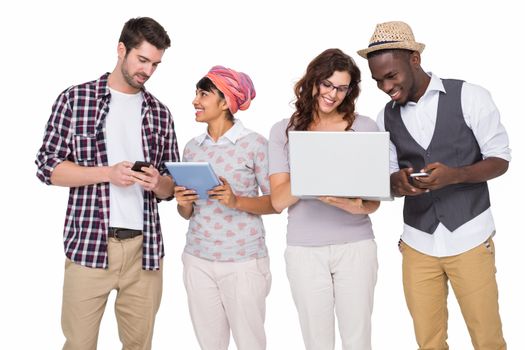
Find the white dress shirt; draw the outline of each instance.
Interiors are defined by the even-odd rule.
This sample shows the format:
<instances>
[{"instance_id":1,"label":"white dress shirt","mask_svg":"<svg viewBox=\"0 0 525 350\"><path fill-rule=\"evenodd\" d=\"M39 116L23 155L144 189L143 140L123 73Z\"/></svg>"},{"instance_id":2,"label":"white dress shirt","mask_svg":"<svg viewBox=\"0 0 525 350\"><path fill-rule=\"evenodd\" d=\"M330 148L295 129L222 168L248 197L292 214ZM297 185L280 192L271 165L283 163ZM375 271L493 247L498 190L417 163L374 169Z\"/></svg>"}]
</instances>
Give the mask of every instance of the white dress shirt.
<instances>
[{"instance_id":1,"label":"white dress shirt","mask_svg":"<svg viewBox=\"0 0 525 350\"><path fill-rule=\"evenodd\" d=\"M492 99L490 93L482 87L465 82L462 87L461 100L463 115L467 126L471 128L480 148L483 159L490 157L496 157L511 161L511 154L507 133L500 121L500 114ZM464 252L482 243L496 231L490 208L451 232L441 222L432 235L405 224L401 239L407 244L413 248L425 254L437 257L453 256ZM402 120L411 135L420 146L427 149L432 139L436 123L439 95L441 91L446 92L441 79L434 74L428 73L431 79L426 91L418 102L409 102L400 108ZM390 173L398 171L397 153L394 144L390 142ZM377 122L380 130L384 131L384 107L378 115Z\"/></svg>"}]
</instances>

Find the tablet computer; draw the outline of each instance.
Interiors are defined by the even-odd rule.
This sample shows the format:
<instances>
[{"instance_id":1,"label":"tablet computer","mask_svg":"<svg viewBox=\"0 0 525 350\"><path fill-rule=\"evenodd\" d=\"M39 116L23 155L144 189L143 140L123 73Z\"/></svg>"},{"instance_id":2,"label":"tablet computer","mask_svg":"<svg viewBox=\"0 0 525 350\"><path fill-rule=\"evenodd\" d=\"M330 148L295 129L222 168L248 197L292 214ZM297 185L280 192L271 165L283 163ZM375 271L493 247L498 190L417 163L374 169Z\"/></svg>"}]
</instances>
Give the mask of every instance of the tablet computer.
<instances>
[{"instance_id":1,"label":"tablet computer","mask_svg":"<svg viewBox=\"0 0 525 350\"><path fill-rule=\"evenodd\" d=\"M176 185L186 187L184 188L195 190L199 197L199 199L208 199L208 191L221 184L219 179L208 162L166 162L165 164L173 179Z\"/></svg>"}]
</instances>

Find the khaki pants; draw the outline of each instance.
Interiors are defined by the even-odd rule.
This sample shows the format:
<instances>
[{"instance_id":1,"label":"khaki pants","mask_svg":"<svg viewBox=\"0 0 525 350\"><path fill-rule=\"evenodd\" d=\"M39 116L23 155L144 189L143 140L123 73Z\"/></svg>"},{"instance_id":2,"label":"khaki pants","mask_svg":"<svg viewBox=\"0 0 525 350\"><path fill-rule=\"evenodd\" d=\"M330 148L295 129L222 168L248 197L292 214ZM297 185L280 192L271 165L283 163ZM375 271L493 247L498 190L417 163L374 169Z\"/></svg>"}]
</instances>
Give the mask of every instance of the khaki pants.
<instances>
[{"instance_id":1,"label":"khaki pants","mask_svg":"<svg viewBox=\"0 0 525 350\"><path fill-rule=\"evenodd\" d=\"M206 350L227 350L230 338L230 328L238 350L266 350L266 340L264 326L266 305L265 300L270 290L271 284L271 277L268 257L240 262L212 262L183 252L182 258L184 265L184 281L187 292L189 308L194 329L201 349Z\"/></svg>"},{"instance_id":2,"label":"khaki pants","mask_svg":"<svg viewBox=\"0 0 525 350\"><path fill-rule=\"evenodd\" d=\"M447 340L447 329L448 313L447 309L448 281L450 281L469 331L473 346L477 350L503 350L507 348L503 338L501 322L498 309L498 293L495 275L495 252L493 243L490 239L482 244L464 253L452 257L437 258L420 253L402 242L400 248L403 255L403 282L406 301L413 319L417 343L420 350L441 350L448 349Z\"/></svg>"},{"instance_id":3,"label":"khaki pants","mask_svg":"<svg viewBox=\"0 0 525 350\"><path fill-rule=\"evenodd\" d=\"M142 350L151 349L152 336L155 317L160 304L162 292L162 263L160 271L148 271L142 270L142 235L131 239L125 240L109 239L108 246L109 266L108 270L85 267L66 259L65 267L62 312L62 327L66 340L63 350L92 350L97 348L97 341L100 324L109 294L113 289L117 290L115 305L115 312L118 325L119 335L124 350Z\"/></svg>"}]
</instances>

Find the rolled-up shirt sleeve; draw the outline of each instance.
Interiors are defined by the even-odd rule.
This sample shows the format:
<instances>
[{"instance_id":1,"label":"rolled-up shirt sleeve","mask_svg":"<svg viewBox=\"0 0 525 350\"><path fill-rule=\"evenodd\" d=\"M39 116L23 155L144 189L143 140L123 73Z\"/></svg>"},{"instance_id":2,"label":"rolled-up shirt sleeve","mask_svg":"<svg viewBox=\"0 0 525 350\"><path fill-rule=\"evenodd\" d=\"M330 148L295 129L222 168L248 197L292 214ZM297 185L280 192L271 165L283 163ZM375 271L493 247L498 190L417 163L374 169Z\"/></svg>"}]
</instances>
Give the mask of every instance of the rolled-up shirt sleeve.
<instances>
[{"instance_id":1,"label":"rolled-up shirt sleeve","mask_svg":"<svg viewBox=\"0 0 525 350\"><path fill-rule=\"evenodd\" d=\"M67 99L67 89L58 97L53 106L51 115L46 125L45 132L42 144L37 154L35 162L37 166L37 177L46 184L51 185L51 175L56 166L69 157L71 150L70 146L71 132L71 118L72 112Z\"/></svg>"}]
</instances>

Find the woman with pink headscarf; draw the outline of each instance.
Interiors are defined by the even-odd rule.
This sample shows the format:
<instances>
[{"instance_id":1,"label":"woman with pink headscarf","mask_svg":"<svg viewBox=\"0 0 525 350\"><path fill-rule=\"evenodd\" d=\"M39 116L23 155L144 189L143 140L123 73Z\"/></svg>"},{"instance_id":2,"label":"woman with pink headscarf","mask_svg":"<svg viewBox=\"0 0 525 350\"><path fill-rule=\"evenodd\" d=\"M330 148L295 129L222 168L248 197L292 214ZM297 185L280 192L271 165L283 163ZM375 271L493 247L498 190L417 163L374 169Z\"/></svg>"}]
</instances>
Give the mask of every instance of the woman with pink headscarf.
<instances>
[{"instance_id":1,"label":"woman with pink headscarf","mask_svg":"<svg viewBox=\"0 0 525 350\"><path fill-rule=\"evenodd\" d=\"M263 136L245 128L239 120L232 116L239 110L246 110L255 96L255 90L249 75L216 65L196 85L196 95L193 102L197 122L207 123L207 131L189 141L183 153L183 161L209 162L223 183L209 192L209 199L199 199L195 192L180 186L174 187L179 213L183 218L190 220L186 244L183 255L184 279L193 326L202 350L227 350L231 331L238 350L261 350L267 348L264 328L265 310L265 299L270 290L271 280L264 228L261 215L275 213L270 201L269 192L267 141Z\"/></svg>"}]
</instances>

